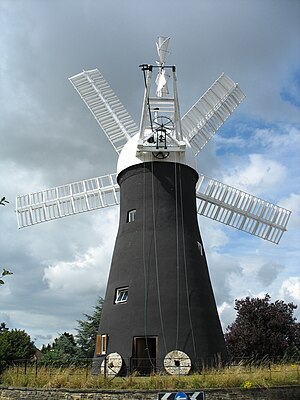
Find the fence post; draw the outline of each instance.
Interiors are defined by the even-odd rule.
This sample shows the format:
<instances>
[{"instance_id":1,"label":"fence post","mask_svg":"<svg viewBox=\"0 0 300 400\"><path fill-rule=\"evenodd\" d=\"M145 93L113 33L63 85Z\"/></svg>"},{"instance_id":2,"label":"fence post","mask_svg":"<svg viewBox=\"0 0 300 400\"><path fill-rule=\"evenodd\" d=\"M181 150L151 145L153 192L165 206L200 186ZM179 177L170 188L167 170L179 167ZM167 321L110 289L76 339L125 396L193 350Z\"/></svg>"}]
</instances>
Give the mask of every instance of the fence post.
<instances>
[{"instance_id":1,"label":"fence post","mask_svg":"<svg viewBox=\"0 0 300 400\"><path fill-rule=\"evenodd\" d=\"M106 381L107 375L107 358L105 355L104 362L104 378Z\"/></svg>"},{"instance_id":2,"label":"fence post","mask_svg":"<svg viewBox=\"0 0 300 400\"><path fill-rule=\"evenodd\" d=\"M88 378L89 364L89 360L87 357L86 362L86 382Z\"/></svg>"}]
</instances>

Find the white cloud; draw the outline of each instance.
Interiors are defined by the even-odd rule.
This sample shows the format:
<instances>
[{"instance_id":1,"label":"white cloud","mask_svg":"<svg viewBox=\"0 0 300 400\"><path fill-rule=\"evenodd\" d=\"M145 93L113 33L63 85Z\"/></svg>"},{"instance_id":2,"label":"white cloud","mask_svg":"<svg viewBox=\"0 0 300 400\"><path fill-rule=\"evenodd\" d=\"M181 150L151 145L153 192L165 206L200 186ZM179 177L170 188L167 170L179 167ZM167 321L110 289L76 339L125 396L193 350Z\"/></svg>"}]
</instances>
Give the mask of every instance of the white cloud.
<instances>
[{"instance_id":1,"label":"white cloud","mask_svg":"<svg viewBox=\"0 0 300 400\"><path fill-rule=\"evenodd\" d=\"M300 226L300 194L298 193L291 193L288 198L283 199L280 201L280 205L281 205L289 210L293 211L292 212L288 226L288 229L295 228L299 228Z\"/></svg>"},{"instance_id":2,"label":"white cloud","mask_svg":"<svg viewBox=\"0 0 300 400\"><path fill-rule=\"evenodd\" d=\"M117 225L117 210L113 208L102 214L101 223L96 222L89 226L89 231L101 239L101 243L96 247L89 246L83 253L77 253L71 261L59 261L47 266L44 270L44 275L43 279L52 291L62 291L66 297L74 292L79 293L99 292L98 294L104 294L111 260L116 233Z\"/></svg>"},{"instance_id":3,"label":"white cloud","mask_svg":"<svg viewBox=\"0 0 300 400\"><path fill-rule=\"evenodd\" d=\"M291 276L283 281L279 290L279 298L284 300L287 303L291 302L298 306L294 312L295 319L296 317L299 323L300 321L300 277L298 276Z\"/></svg>"},{"instance_id":4,"label":"white cloud","mask_svg":"<svg viewBox=\"0 0 300 400\"><path fill-rule=\"evenodd\" d=\"M112 246L105 247L93 248L88 249L87 253L76 257L74 261L69 262L63 261L57 263L49 266L44 270L44 280L52 291L63 291L65 295L69 295L74 292L81 293L98 290L102 292L104 291L106 285L108 268L104 268L103 264L106 262L106 265L109 266L111 256L110 251Z\"/></svg>"},{"instance_id":5,"label":"white cloud","mask_svg":"<svg viewBox=\"0 0 300 400\"><path fill-rule=\"evenodd\" d=\"M286 125L287 126L280 127L283 131L283 133L278 133L278 128L264 129L259 128L255 130L254 139L257 143L261 145L279 149L279 150L285 148L291 148L294 152L296 148L300 148L300 130L296 126L292 126Z\"/></svg>"},{"instance_id":6,"label":"white cloud","mask_svg":"<svg viewBox=\"0 0 300 400\"><path fill-rule=\"evenodd\" d=\"M214 221L204 217L198 216L199 225L201 230L201 234L206 252L212 251L215 248L219 248L225 246L229 241L228 237L222 228L222 226Z\"/></svg>"},{"instance_id":7,"label":"white cloud","mask_svg":"<svg viewBox=\"0 0 300 400\"><path fill-rule=\"evenodd\" d=\"M242 147L246 145L247 143L246 139L241 136L223 137L221 136L223 135L217 135L215 139L218 146L224 147L225 146L229 146Z\"/></svg>"},{"instance_id":8,"label":"white cloud","mask_svg":"<svg viewBox=\"0 0 300 400\"><path fill-rule=\"evenodd\" d=\"M288 302L289 301L300 302L300 277L296 276L298 277L290 277L284 281L282 283L280 290L280 297L286 301Z\"/></svg>"},{"instance_id":9,"label":"white cloud","mask_svg":"<svg viewBox=\"0 0 300 400\"><path fill-rule=\"evenodd\" d=\"M234 321L236 316L236 312L234 309L233 304L225 302L224 302L218 307L218 311L222 326L223 332L226 332L226 328Z\"/></svg>"},{"instance_id":10,"label":"white cloud","mask_svg":"<svg viewBox=\"0 0 300 400\"><path fill-rule=\"evenodd\" d=\"M238 260L234 257L228 254L221 253L214 251L215 252L208 253L207 256L211 278L217 304L221 304L224 302L231 302L235 297L235 282L241 280L242 269L240 265Z\"/></svg>"},{"instance_id":11,"label":"white cloud","mask_svg":"<svg viewBox=\"0 0 300 400\"><path fill-rule=\"evenodd\" d=\"M286 167L282 165L278 162L267 158L259 154L250 154L248 157L249 160L247 164L242 167L236 167L230 172L224 175L223 178L224 183L238 188L249 193L258 195L259 193L268 191L280 183L286 177Z\"/></svg>"}]
</instances>

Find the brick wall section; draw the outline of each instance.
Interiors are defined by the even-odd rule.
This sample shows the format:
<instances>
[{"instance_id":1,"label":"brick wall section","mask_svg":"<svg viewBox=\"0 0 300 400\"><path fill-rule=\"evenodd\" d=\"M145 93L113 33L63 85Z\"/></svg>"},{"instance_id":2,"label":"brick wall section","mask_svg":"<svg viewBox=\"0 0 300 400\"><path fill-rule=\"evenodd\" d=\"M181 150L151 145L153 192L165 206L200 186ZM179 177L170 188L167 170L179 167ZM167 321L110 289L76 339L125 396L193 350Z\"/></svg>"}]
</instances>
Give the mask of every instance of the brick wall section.
<instances>
[{"instance_id":1,"label":"brick wall section","mask_svg":"<svg viewBox=\"0 0 300 400\"><path fill-rule=\"evenodd\" d=\"M53 389L36 389L22 388L0 387L0 400L125 400L157 400L157 391L141 391L91 390ZM300 386L289 387L282 387L266 389L256 388L258 389L208 389L204 390L205 396L205 400L253 400L300 400Z\"/></svg>"}]
</instances>

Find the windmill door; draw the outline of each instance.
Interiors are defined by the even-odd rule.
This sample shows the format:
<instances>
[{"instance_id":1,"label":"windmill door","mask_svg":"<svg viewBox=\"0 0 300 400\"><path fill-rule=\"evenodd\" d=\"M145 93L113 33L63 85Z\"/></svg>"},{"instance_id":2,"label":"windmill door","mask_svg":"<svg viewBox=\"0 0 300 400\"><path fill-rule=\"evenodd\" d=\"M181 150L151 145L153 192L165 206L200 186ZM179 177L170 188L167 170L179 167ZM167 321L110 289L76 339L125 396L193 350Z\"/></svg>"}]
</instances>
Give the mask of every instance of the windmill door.
<instances>
[{"instance_id":1,"label":"windmill door","mask_svg":"<svg viewBox=\"0 0 300 400\"><path fill-rule=\"evenodd\" d=\"M142 375L148 375L156 370L157 345L158 337L133 337L133 345L132 368L132 372L136 371Z\"/></svg>"}]
</instances>

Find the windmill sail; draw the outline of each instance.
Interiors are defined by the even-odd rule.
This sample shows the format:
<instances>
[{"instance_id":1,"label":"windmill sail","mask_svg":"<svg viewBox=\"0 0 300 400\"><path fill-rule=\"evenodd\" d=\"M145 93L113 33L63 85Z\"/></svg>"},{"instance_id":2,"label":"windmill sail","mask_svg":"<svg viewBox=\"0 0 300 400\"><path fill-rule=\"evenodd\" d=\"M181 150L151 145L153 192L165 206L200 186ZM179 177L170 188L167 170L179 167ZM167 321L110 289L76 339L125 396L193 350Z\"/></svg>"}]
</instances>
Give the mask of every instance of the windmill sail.
<instances>
[{"instance_id":1,"label":"windmill sail","mask_svg":"<svg viewBox=\"0 0 300 400\"><path fill-rule=\"evenodd\" d=\"M196 196L198 200L197 209L198 213L212 219L238 229L272 242L278 244L287 226L291 212L277 205L271 203L232 187L201 175L196 188Z\"/></svg>"},{"instance_id":2,"label":"windmill sail","mask_svg":"<svg viewBox=\"0 0 300 400\"><path fill-rule=\"evenodd\" d=\"M139 131L134 121L108 84L98 70L98 69L87 71L85 71L70 78L69 79L72 84L96 119L98 123L105 133L113 146L118 153L120 152L127 141Z\"/></svg>"},{"instance_id":3,"label":"windmill sail","mask_svg":"<svg viewBox=\"0 0 300 400\"><path fill-rule=\"evenodd\" d=\"M206 144L210 140L245 97L245 96L239 87L233 80L223 73L182 118L182 128L184 137L187 139L194 151L195 155L199 153Z\"/></svg>"},{"instance_id":4,"label":"windmill sail","mask_svg":"<svg viewBox=\"0 0 300 400\"><path fill-rule=\"evenodd\" d=\"M119 187L116 180L116 174L99 177L72 183L41 191L17 197L16 202L16 210L19 228L21 228L59 218L84 212L119 204Z\"/></svg>"}]
</instances>

